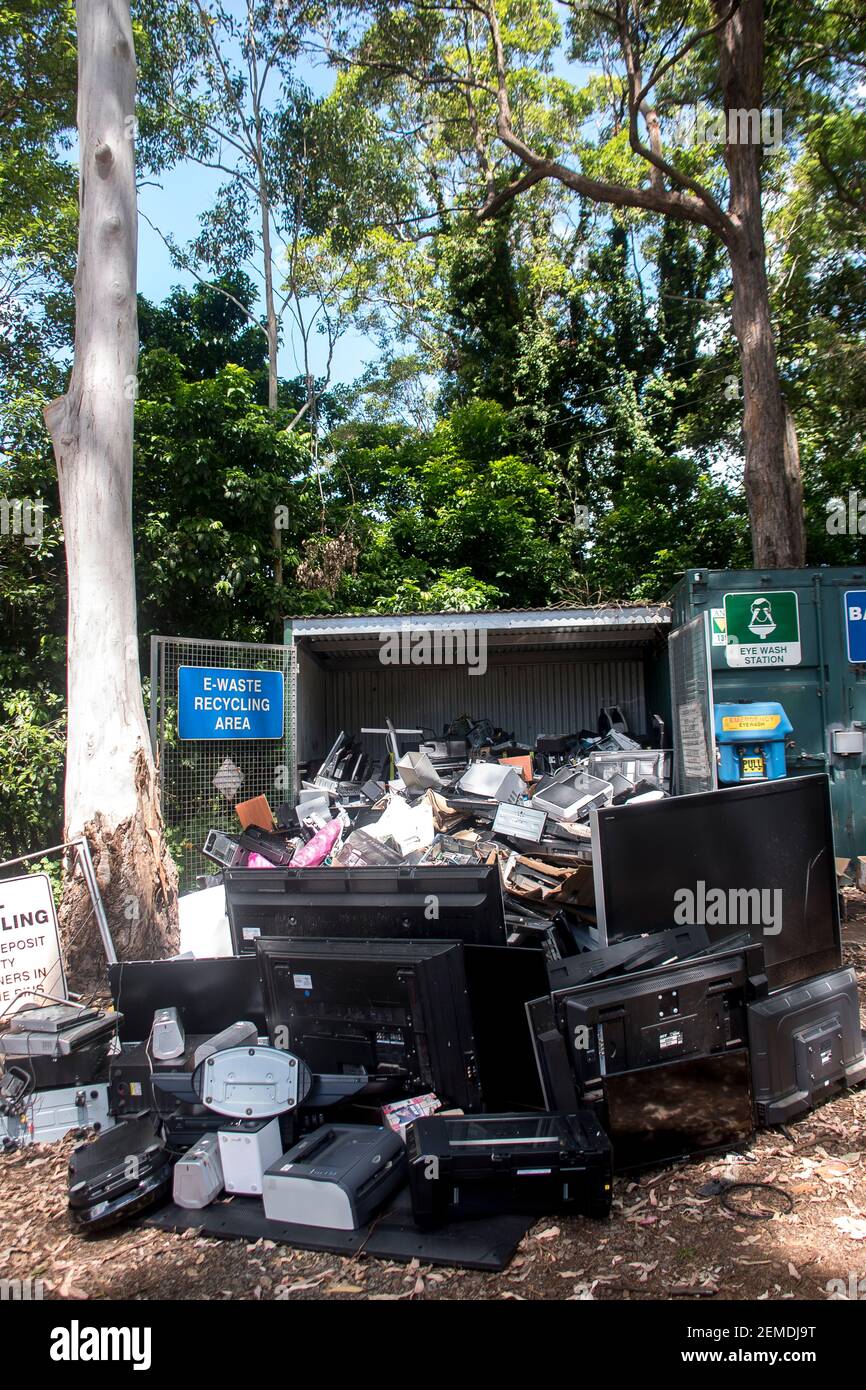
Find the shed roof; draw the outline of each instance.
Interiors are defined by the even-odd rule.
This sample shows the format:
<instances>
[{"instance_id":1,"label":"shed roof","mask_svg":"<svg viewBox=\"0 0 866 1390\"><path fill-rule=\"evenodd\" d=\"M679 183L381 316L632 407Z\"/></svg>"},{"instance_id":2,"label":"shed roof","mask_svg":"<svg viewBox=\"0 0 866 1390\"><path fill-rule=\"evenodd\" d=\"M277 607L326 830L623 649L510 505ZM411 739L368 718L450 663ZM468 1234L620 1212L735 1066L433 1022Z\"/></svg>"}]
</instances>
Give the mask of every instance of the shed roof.
<instances>
[{"instance_id":1,"label":"shed roof","mask_svg":"<svg viewBox=\"0 0 866 1390\"><path fill-rule=\"evenodd\" d=\"M330 664L370 658L388 635L406 630L412 632L483 633L488 650L503 654L551 651L573 652L577 659L596 653L644 650L661 640L671 625L671 609L665 605L639 603L455 613L305 616L286 620L286 641L292 640Z\"/></svg>"}]
</instances>

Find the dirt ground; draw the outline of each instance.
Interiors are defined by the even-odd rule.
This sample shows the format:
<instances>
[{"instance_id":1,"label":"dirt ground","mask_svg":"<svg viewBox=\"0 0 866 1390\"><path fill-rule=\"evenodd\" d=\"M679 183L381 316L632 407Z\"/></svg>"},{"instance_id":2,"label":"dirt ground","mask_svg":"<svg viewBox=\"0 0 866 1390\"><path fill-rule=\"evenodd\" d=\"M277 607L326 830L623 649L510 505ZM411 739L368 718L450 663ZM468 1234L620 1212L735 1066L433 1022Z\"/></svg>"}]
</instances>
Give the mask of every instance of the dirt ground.
<instances>
[{"instance_id":1,"label":"dirt ground","mask_svg":"<svg viewBox=\"0 0 866 1390\"><path fill-rule=\"evenodd\" d=\"M542 1220L527 1234L508 1270L498 1275L301 1252L263 1240L254 1244L130 1227L95 1238L74 1233L66 1211L66 1165L73 1138L0 1157L0 1278L42 1280L47 1299L124 1299L591 1300L800 1300L843 1296L830 1281L866 1279L866 1091L865 1087L832 1101L786 1129L759 1133L747 1152L650 1172L635 1180L616 1180L612 1219L603 1223L578 1219ZM783 1199L766 1190L748 1198L749 1210L773 1214L760 1220L729 1212L706 1187L715 1179L771 1183L785 1190L794 1203L789 1212ZM866 898L846 893L845 960L857 969L861 998L866 987Z\"/></svg>"}]
</instances>

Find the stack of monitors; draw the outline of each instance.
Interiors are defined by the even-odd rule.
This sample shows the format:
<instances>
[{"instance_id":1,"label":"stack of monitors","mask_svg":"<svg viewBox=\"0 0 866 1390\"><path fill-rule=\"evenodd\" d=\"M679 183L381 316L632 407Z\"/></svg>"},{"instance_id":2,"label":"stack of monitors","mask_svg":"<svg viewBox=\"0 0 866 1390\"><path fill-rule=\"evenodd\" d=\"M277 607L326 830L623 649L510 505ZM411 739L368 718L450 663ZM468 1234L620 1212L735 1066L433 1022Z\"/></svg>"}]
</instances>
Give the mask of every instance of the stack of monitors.
<instances>
[{"instance_id":1,"label":"stack of monitors","mask_svg":"<svg viewBox=\"0 0 866 1390\"><path fill-rule=\"evenodd\" d=\"M611 979L592 980L552 991L548 999L536 1000L528 1009L549 1108L567 1104L570 1079L575 1104L596 1106L612 1142L615 1166L618 1171L745 1143L754 1128L748 1045L748 1004L767 993L762 946L751 943ZM561 1065L563 1051L570 1065Z\"/></svg>"}]
</instances>

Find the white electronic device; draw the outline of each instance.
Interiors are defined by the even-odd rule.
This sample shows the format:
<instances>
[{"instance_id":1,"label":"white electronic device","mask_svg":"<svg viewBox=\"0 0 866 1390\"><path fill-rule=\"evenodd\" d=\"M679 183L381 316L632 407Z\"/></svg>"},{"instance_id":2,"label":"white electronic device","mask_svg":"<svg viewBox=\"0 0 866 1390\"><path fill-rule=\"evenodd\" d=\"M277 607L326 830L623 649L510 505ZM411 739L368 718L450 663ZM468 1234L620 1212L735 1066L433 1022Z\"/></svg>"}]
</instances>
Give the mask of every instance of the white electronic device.
<instances>
[{"instance_id":1,"label":"white electronic device","mask_svg":"<svg viewBox=\"0 0 866 1390\"><path fill-rule=\"evenodd\" d=\"M263 1188L263 1174L282 1154L282 1143L278 1118L267 1120L238 1120L230 1122L218 1132L218 1138L224 1186L227 1193L261 1196Z\"/></svg>"},{"instance_id":2,"label":"white electronic device","mask_svg":"<svg viewBox=\"0 0 866 1390\"><path fill-rule=\"evenodd\" d=\"M224 1186L220 1145L216 1134L210 1133L202 1136L196 1144L178 1159L173 1172L173 1201L184 1209L201 1209L210 1204L220 1192Z\"/></svg>"},{"instance_id":3,"label":"white electronic device","mask_svg":"<svg viewBox=\"0 0 866 1390\"><path fill-rule=\"evenodd\" d=\"M196 1067L193 1076L193 1089L204 1105L218 1114L237 1119L258 1119L269 1118L295 1109L308 1095L312 1086L312 1076L306 1064L292 1054L274 1047L233 1047L215 1052Z\"/></svg>"},{"instance_id":4,"label":"white electronic device","mask_svg":"<svg viewBox=\"0 0 866 1390\"><path fill-rule=\"evenodd\" d=\"M258 1031L256 1025L249 1021L239 1021L207 1039L197 1047L193 1055L193 1069L197 1068L208 1057L219 1051L246 1046L256 1046L258 1039Z\"/></svg>"},{"instance_id":5,"label":"white electronic device","mask_svg":"<svg viewBox=\"0 0 866 1390\"><path fill-rule=\"evenodd\" d=\"M177 1059L183 1055L185 1047L185 1031L176 1007L166 1007L155 1011L151 1037L151 1051L155 1061L167 1061Z\"/></svg>"},{"instance_id":6,"label":"white electronic device","mask_svg":"<svg viewBox=\"0 0 866 1390\"><path fill-rule=\"evenodd\" d=\"M342 1230L359 1229L406 1179L408 1168L406 1147L397 1133L385 1128L356 1125L329 1125L308 1135L270 1166L264 1176L263 1196L265 1215L270 1220Z\"/></svg>"}]
</instances>

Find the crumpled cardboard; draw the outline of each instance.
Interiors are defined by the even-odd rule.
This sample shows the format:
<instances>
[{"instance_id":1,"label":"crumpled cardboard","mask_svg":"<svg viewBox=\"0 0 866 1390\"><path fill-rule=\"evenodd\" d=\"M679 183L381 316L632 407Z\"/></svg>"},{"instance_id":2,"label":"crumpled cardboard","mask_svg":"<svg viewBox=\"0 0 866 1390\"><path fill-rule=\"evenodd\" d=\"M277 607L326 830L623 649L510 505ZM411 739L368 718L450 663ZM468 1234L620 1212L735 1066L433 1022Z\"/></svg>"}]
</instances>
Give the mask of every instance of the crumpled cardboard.
<instances>
[{"instance_id":1,"label":"crumpled cardboard","mask_svg":"<svg viewBox=\"0 0 866 1390\"><path fill-rule=\"evenodd\" d=\"M525 856L510 856L504 868L503 879L509 893L525 901L572 903L579 906L592 907L595 901L592 866L588 865L571 868L556 867L548 863ZM513 871L516 866L525 866L558 881L558 886L547 888L540 884L537 888L529 889L513 884Z\"/></svg>"}]
</instances>

